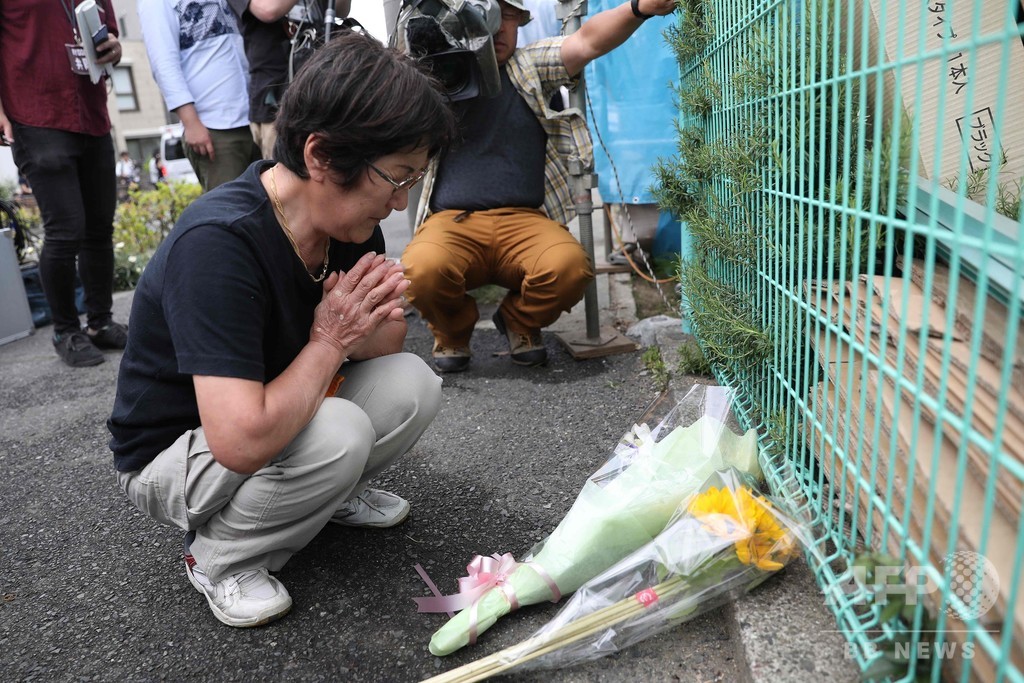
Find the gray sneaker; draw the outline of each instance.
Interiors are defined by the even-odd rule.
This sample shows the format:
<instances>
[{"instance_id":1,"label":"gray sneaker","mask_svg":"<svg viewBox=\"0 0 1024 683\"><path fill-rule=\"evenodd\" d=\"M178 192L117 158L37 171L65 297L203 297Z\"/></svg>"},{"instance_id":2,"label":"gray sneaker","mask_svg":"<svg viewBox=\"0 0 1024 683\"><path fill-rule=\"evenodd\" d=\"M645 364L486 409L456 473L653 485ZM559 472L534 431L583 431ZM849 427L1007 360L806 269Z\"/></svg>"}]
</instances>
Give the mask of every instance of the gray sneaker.
<instances>
[{"instance_id":1,"label":"gray sneaker","mask_svg":"<svg viewBox=\"0 0 1024 683\"><path fill-rule=\"evenodd\" d=\"M340 525L355 527L388 528L399 524L406 519L410 511L410 504L399 496L380 490L367 488L356 497L342 505L329 521Z\"/></svg>"},{"instance_id":2,"label":"gray sneaker","mask_svg":"<svg viewBox=\"0 0 1024 683\"><path fill-rule=\"evenodd\" d=\"M286 588L264 568L246 571L228 576L217 582L212 582L196 564L190 555L186 555L186 574L191 584L206 597L211 610L219 621L227 625L240 628L260 626L280 618L289 612L292 606L292 600Z\"/></svg>"}]
</instances>

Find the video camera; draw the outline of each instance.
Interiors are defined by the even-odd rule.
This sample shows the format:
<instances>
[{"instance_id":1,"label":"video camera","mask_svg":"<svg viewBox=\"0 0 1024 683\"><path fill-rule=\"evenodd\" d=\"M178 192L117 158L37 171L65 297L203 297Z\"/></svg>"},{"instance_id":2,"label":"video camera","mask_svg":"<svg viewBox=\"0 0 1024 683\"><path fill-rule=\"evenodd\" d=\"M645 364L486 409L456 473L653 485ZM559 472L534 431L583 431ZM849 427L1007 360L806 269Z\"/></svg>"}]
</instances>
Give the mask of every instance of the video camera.
<instances>
[{"instance_id":1,"label":"video camera","mask_svg":"<svg viewBox=\"0 0 1024 683\"><path fill-rule=\"evenodd\" d=\"M445 94L450 101L459 101L479 96L493 97L499 94L501 87L492 38L500 27L501 13L497 0L403 0L396 27L391 39L392 45L426 65L430 71L443 85Z\"/></svg>"},{"instance_id":2,"label":"video camera","mask_svg":"<svg viewBox=\"0 0 1024 683\"><path fill-rule=\"evenodd\" d=\"M290 48L288 68L288 81L292 81L301 67L317 49L321 47L333 36L344 30L354 30L365 33L364 27L355 19L348 17L337 17L334 10L335 0L299 0L285 16L286 25L290 41Z\"/></svg>"}]
</instances>

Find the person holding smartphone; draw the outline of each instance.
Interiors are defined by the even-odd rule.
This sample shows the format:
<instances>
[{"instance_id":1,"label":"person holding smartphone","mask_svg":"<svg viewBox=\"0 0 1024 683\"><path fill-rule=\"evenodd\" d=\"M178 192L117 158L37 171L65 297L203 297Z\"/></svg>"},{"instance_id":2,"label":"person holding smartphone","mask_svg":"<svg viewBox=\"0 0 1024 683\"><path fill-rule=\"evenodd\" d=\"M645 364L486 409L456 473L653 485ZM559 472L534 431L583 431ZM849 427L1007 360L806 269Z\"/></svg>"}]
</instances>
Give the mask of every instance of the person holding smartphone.
<instances>
[{"instance_id":1,"label":"person holding smartphone","mask_svg":"<svg viewBox=\"0 0 1024 683\"><path fill-rule=\"evenodd\" d=\"M102 25L92 36L93 45L98 51L101 45L105 43L109 37L109 30L106 25Z\"/></svg>"},{"instance_id":2,"label":"person holding smartphone","mask_svg":"<svg viewBox=\"0 0 1024 683\"><path fill-rule=\"evenodd\" d=\"M31 185L41 213L45 237L39 265L43 288L54 322L53 343L58 356L71 367L98 365L105 359L101 349L124 349L127 329L112 319L113 268L114 264L112 237L116 197L115 154L107 105L107 84L105 78L94 84L90 78L84 40L94 41L98 65L115 65L122 57L112 0L97 0L103 27L92 36L79 36L73 0L59 0L60 9L40 11L36 0L4 0L0 5L0 142L11 145L15 163ZM84 289L87 318L84 330L75 304L76 268Z\"/></svg>"}]
</instances>

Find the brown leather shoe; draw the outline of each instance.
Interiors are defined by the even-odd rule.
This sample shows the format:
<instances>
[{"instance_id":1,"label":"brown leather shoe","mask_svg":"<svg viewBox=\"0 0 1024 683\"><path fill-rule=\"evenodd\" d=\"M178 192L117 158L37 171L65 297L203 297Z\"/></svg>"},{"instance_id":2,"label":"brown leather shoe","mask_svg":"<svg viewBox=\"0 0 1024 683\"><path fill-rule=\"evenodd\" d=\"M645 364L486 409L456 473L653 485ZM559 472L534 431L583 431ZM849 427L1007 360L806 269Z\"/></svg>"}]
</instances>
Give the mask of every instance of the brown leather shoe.
<instances>
[{"instance_id":1,"label":"brown leather shoe","mask_svg":"<svg viewBox=\"0 0 1024 683\"><path fill-rule=\"evenodd\" d=\"M517 364L525 366L537 366L547 364L547 351L540 336L540 330L531 330L527 332L515 332L508 329L499 309L493 316L492 319L496 327L509 343L511 360Z\"/></svg>"},{"instance_id":2,"label":"brown leather shoe","mask_svg":"<svg viewBox=\"0 0 1024 683\"><path fill-rule=\"evenodd\" d=\"M452 347L454 346L443 346L435 339L432 355L434 363L438 370L442 372L460 372L465 370L469 366L471 355L469 348L464 346Z\"/></svg>"}]
</instances>

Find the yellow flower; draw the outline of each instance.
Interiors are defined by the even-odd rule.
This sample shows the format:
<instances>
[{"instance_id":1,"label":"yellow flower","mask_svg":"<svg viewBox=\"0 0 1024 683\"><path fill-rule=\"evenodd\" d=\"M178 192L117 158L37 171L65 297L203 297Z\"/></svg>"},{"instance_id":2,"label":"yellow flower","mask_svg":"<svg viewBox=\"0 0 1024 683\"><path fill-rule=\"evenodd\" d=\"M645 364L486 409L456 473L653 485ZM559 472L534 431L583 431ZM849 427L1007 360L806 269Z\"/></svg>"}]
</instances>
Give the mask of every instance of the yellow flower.
<instances>
[{"instance_id":1,"label":"yellow flower","mask_svg":"<svg viewBox=\"0 0 1024 683\"><path fill-rule=\"evenodd\" d=\"M688 507L688 512L703 523L704 528L710 532L722 538L734 540L740 538L745 538L748 534L747 530L741 526L742 522L741 514L736 510L736 500L731 490L724 486L720 489L712 486L704 492L695 496L691 501Z\"/></svg>"},{"instance_id":2,"label":"yellow flower","mask_svg":"<svg viewBox=\"0 0 1024 683\"><path fill-rule=\"evenodd\" d=\"M737 557L743 564L754 565L765 571L775 571L782 568L793 552L793 541L788 531L775 516L770 502L762 497L754 494L746 487L741 487L734 491L726 487L718 488L712 487L694 498L688 506L688 511L701 521L707 530L723 538L733 540Z\"/></svg>"}]
</instances>

